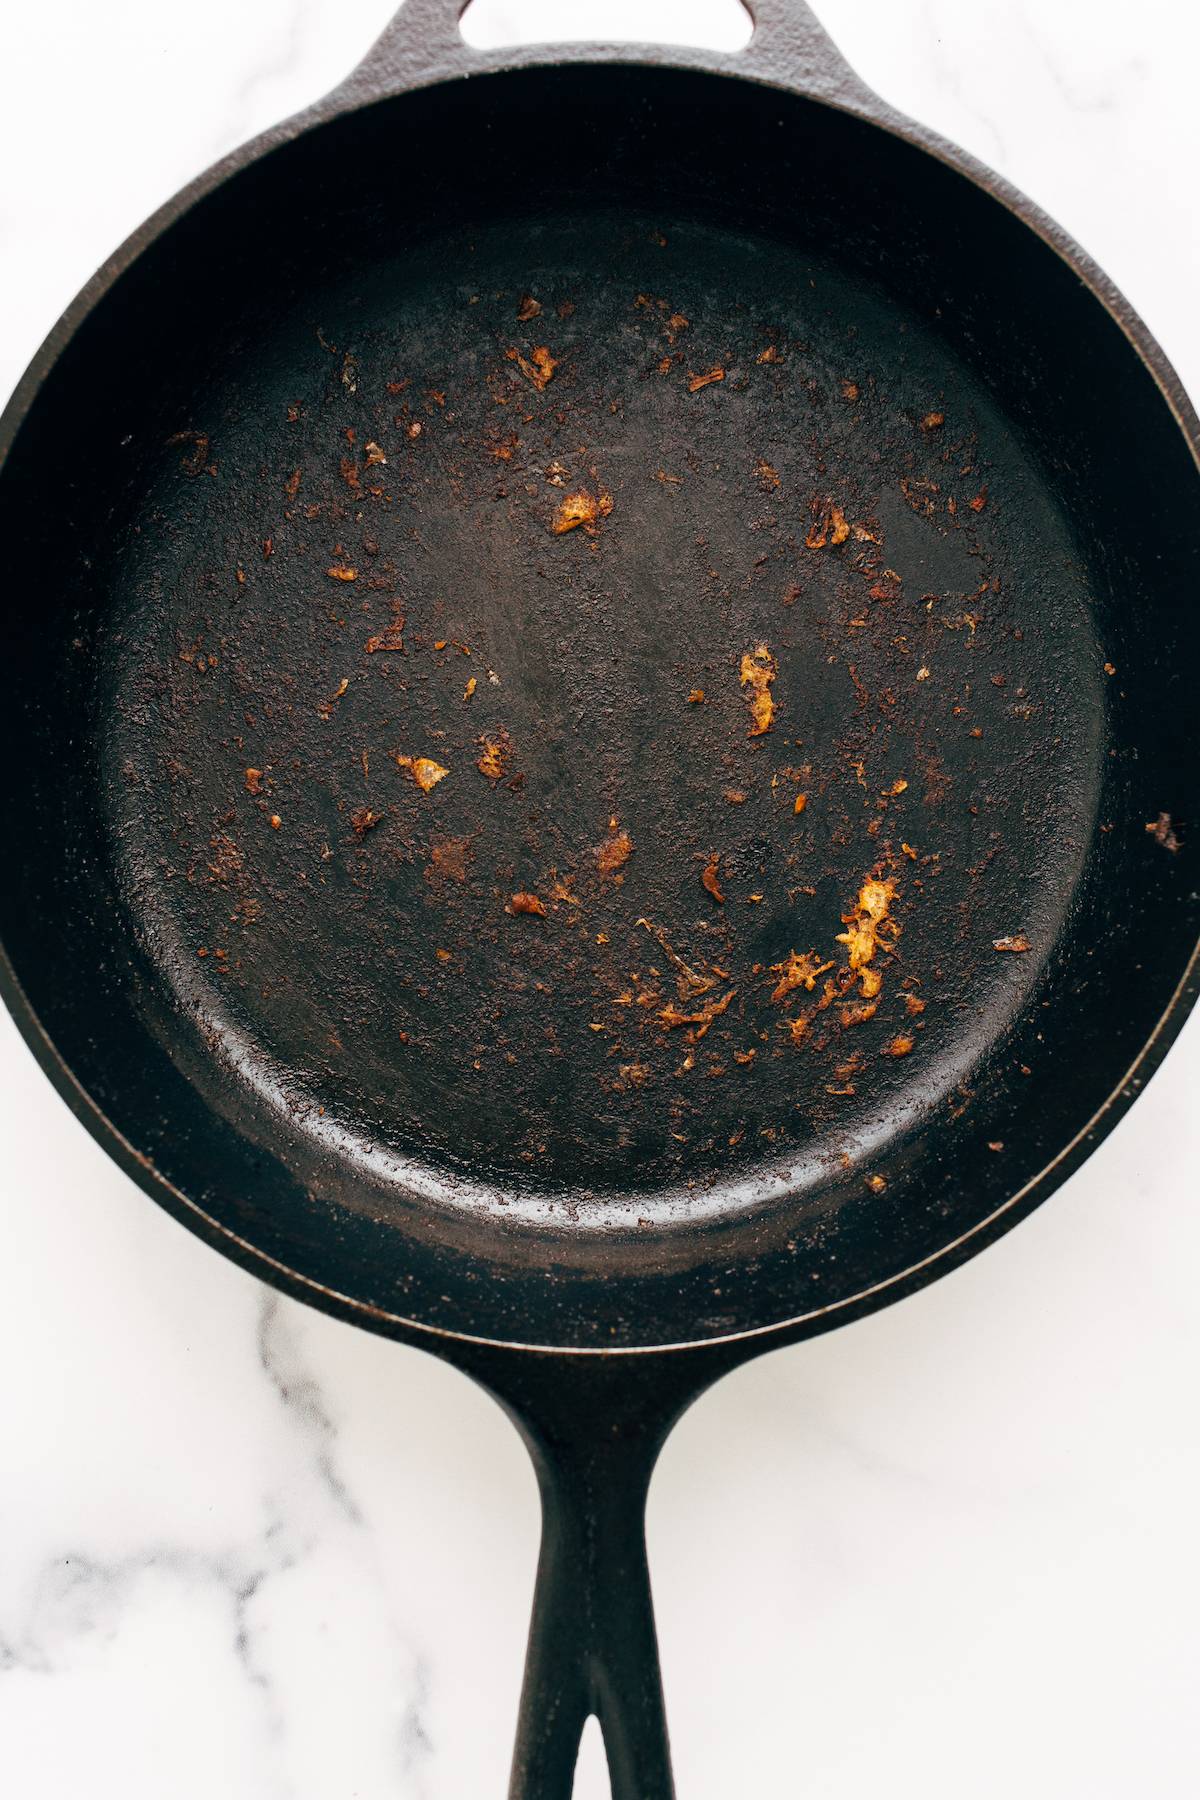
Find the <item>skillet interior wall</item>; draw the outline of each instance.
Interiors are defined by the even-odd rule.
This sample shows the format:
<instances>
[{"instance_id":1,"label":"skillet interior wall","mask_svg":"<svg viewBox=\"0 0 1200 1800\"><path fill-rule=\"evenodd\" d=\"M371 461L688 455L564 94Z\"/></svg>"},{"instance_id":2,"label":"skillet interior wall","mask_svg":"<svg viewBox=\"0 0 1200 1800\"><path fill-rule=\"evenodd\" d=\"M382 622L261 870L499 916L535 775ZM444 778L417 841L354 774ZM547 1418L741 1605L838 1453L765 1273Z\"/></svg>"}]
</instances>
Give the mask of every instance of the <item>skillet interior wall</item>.
<instances>
[{"instance_id":1,"label":"skillet interior wall","mask_svg":"<svg viewBox=\"0 0 1200 1800\"><path fill-rule=\"evenodd\" d=\"M1186 820L1191 766L1183 708L1195 656L1196 472L1182 440L1121 335L1056 257L959 177L874 131L784 96L723 84L715 107L706 81L667 71L528 72L407 100L334 125L242 174L171 230L103 302L53 372L5 470L0 505L10 569L10 702L4 713L8 842L21 847L22 879L3 893L4 939L32 1002L84 1085L134 1143L216 1214L284 1260L328 1271L331 1220L341 1247L332 1286L419 1309L427 1280L460 1308L497 1250L471 1227L421 1214L428 1251L341 1209L313 1168L264 1156L237 1078L198 1094L165 1046L177 1040L176 997L159 982L153 948L131 932L127 897L117 893L95 784L93 652L149 473L149 461L242 344L268 335L276 293L294 291L400 235L416 247L450 219L604 202L792 237L879 283L945 333L1033 447L1073 528L1093 607L1096 638L1117 671L1107 688L1109 735L1099 819L1069 936L1046 967L1037 1004L973 1080L973 1105L939 1137L935 1164L920 1133L896 1149L896 1178L883 1198L832 1171L815 1207L804 1296L828 1301L929 1249L982 1214L1076 1129L1119 1077L1165 1005L1194 936L1190 844L1173 854L1146 836L1144 823L1164 812ZM779 1199L752 1226L717 1221L662 1258L692 1271L652 1297L662 1334L730 1328L760 1302L782 1317L792 1308L796 1266L776 1251L796 1220ZM741 1298L718 1308L710 1295L711 1270L752 1245L759 1271ZM570 1230L541 1233L539 1252L598 1279L595 1251ZM644 1267L645 1238L605 1237L606 1266ZM523 1303L517 1283L493 1297L493 1329ZM637 1302L614 1326L619 1339L648 1329ZM1016 1131L1020 1148L1000 1163L984 1143ZM1026 1059L1036 1073L1015 1097L1006 1072ZM455 1244L452 1275L436 1252ZM392 1221L419 1229L402 1207Z\"/></svg>"}]
</instances>

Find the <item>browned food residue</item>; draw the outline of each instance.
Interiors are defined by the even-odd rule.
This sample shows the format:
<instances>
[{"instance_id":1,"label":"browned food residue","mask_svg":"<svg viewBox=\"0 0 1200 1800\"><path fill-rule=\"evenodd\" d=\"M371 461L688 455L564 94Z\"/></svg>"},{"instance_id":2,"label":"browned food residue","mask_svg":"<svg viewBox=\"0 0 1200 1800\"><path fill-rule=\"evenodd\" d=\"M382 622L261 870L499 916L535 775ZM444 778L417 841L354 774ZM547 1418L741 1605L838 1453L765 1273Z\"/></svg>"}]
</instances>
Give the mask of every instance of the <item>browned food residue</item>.
<instances>
[{"instance_id":1,"label":"browned food residue","mask_svg":"<svg viewBox=\"0 0 1200 1800\"><path fill-rule=\"evenodd\" d=\"M1177 853L1180 848L1180 839L1174 827L1171 815L1161 811L1155 820L1146 823L1145 830L1153 839L1155 843L1172 853Z\"/></svg>"},{"instance_id":2,"label":"browned food residue","mask_svg":"<svg viewBox=\"0 0 1200 1800\"><path fill-rule=\"evenodd\" d=\"M352 812L350 816L350 822L356 834L360 839L380 824L384 814L373 811L370 807L363 807Z\"/></svg>"},{"instance_id":3,"label":"browned food residue","mask_svg":"<svg viewBox=\"0 0 1200 1800\"><path fill-rule=\"evenodd\" d=\"M707 1032L715 1019L725 1012L734 997L736 989L732 989L719 998L708 1001L696 1009L686 1012L671 1001L656 1015L663 1028L693 1027L689 1035L690 1041L699 1041Z\"/></svg>"},{"instance_id":4,"label":"browned food residue","mask_svg":"<svg viewBox=\"0 0 1200 1800\"><path fill-rule=\"evenodd\" d=\"M526 295L521 298L516 315L519 322L528 322L542 314L542 304L533 295Z\"/></svg>"},{"instance_id":5,"label":"browned food residue","mask_svg":"<svg viewBox=\"0 0 1200 1800\"><path fill-rule=\"evenodd\" d=\"M913 1037L907 1034L896 1034L883 1048L881 1054L894 1058L900 1058L909 1055L916 1044Z\"/></svg>"},{"instance_id":6,"label":"browned food residue","mask_svg":"<svg viewBox=\"0 0 1200 1800\"><path fill-rule=\"evenodd\" d=\"M805 811L808 803L808 797L806 793L802 792L796 795L794 803L794 813L798 815Z\"/></svg>"},{"instance_id":7,"label":"browned food residue","mask_svg":"<svg viewBox=\"0 0 1200 1800\"><path fill-rule=\"evenodd\" d=\"M404 650L403 633L405 622L405 615L402 602L394 599L391 603L392 618L390 623L383 632L372 636L366 640L364 648L369 655L381 652L400 652Z\"/></svg>"},{"instance_id":8,"label":"browned food residue","mask_svg":"<svg viewBox=\"0 0 1200 1800\"><path fill-rule=\"evenodd\" d=\"M613 499L605 489L594 495L584 489L565 496L556 511L551 522L551 531L557 535L562 535L580 526L590 535L594 535L598 528L599 520L610 515L613 509Z\"/></svg>"},{"instance_id":9,"label":"browned food residue","mask_svg":"<svg viewBox=\"0 0 1200 1800\"><path fill-rule=\"evenodd\" d=\"M327 568L327 576L331 579L343 582L351 582L357 580L357 569L341 564L336 564Z\"/></svg>"},{"instance_id":10,"label":"browned food residue","mask_svg":"<svg viewBox=\"0 0 1200 1800\"><path fill-rule=\"evenodd\" d=\"M898 926L890 917L890 906L896 892L895 882L872 875L864 881L853 909L842 915L842 922L848 927L845 932L837 934L837 941L846 945L850 970L857 971L871 963L880 947L887 948L894 944L899 934Z\"/></svg>"},{"instance_id":11,"label":"browned food residue","mask_svg":"<svg viewBox=\"0 0 1200 1800\"><path fill-rule=\"evenodd\" d=\"M780 487L780 477L777 470L766 460L761 458L756 462L754 472L760 484L765 491L774 491Z\"/></svg>"},{"instance_id":12,"label":"browned food residue","mask_svg":"<svg viewBox=\"0 0 1200 1800\"><path fill-rule=\"evenodd\" d=\"M476 765L481 774L494 781L500 779L505 775L511 753L511 742L506 731L501 731L494 735L485 735L478 740L481 752Z\"/></svg>"},{"instance_id":13,"label":"browned food residue","mask_svg":"<svg viewBox=\"0 0 1200 1800\"><path fill-rule=\"evenodd\" d=\"M523 914L544 917L546 913L546 908L543 902L536 894L526 891L520 891L512 894L510 901L511 911L515 914Z\"/></svg>"},{"instance_id":14,"label":"browned food residue","mask_svg":"<svg viewBox=\"0 0 1200 1800\"><path fill-rule=\"evenodd\" d=\"M750 706L752 722L748 735L752 737L763 735L771 729L775 708L770 688L776 677L777 667L775 659L766 644L759 644L755 649L742 655L740 666L740 685L749 690Z\"/></svg>"},{"instance_id":15,"label":"browned food residue","mask_svg":"<svg viewBox=\"0 0 1200 1800\"><path fill-rule=\"evenodd\" d=\"M538 346L533 349L530 357L526 358L514 347L510 347L505 353L507 359L516 362L521 371L539 391L543 391L553 376L557 365L557 361L546 346Z\"/></svg>"},{"instance_id":16,"label":"browned food residue","mask_svg":"<svg viewBox=\"0 0 1200 1800\"><path fill-rule=\"evenodd\" d=\"M442 878L462 883L467 879L467 867L471 854L470 837L444 839L431 845L430 861L425 870L426 878L432 881Z\"/></svg>"},{"instance_id":17,"label":"browned food residue","mask_svg":"<svg viewBox=\"0 0 1200 1800\"><path fill-rule=\"evenodd\" d=\"M800 987L810 992L814 990L818 978L834 966L832 961L820 962L816 951L809 952L802 955L792 950L783 962L772 965L770 972L779 977L771 995L772 1002L781 1002L789 994Z\"/></svg>"},{"instance_id":18,"label":"browned food residue","mask_svg":"<svg viewBox=\"0 0 1200 1800\"><path fill-rule=\"evenodd\" d=\"M449 774L449 770L429 757L415 757L394 753L398 766L407 773L423 792L427 793Z\"/></svg>"},{"instance_id":19,"label":"browned food residue","mask_svg":"<svg viewBox=\"0 0 1200 1800\"><path fill-rule=\"evenodd\" d=\"M805 539L806 548L817 549L828 545L839 546L847 541L851 534L851 527L842 509L831 502L823 508L810 526Z\"/></svg>"},{"instance_id":20,"label":"browned food residue","mask_svg":"<svg viewBox=\"0 0 1200 1800\"><path fill-rule=\"evenodd\" d=\"M993 941L993 949L998 952L1021 953L1027 952L1032 948L1028 939L1023 933L1003 936Z\"/></svg>"},{"instance_id":21,"label":"browned food residue","mask_svg":"<svg viewBox=\"0 0 1200 1800\"><path fill-rule=\"evenodd\" d=\"M316 710L319 716L326 720L331 718L337 704L347 691L349 684L349 677L344 677L335 692L330 696L318 703Z\"/></svg>"},{"instance_id":22,"label":"browned food residue","mask_svg":"<svg viewBox=\"0 0 1200 1800\"><path fill-rule=\"evenodd\" d=\"M247 767L244 772L246 791L253 795L259 795L262 790L262 783L265 771L252 767Z\"/></svg>"},{"instance_id":23,"label":"browned food residue","mask_svg":"<svg viewBox=\"0 0 1200 1800\"><path fill-rule=\"evenodd\" d=\"M622 879L620 873L635 847L628 832L620 828L617 819L610 819L609 836L594 850L600 876Z\"/></svg>"},{"instance_id":24,"label":"browned food residue","mask_svg":"<svg viewBox=\"0 0 1200 1800\"><path fill-rule=\"evenodd\" d=\"M709 370L701 373L689 372L688 390L693 393L697 392L711 384L723 381L725 377L725 371L723 367L715 366Z\"/></svg>"},{"instance_id":25,"label":"browned food residue","mask_svg":"<svg viewBox=\"0 0 1200 1800\"><path fill-rule=\"evenodd\" d=\"M701 874L701 883L704 888L718 904L724 904L725 896L720 884L719 873L719 854L714 852L709 858Z\"/></svg>"},{"instance_id":26,"label":"browned food residue","mask_svg":"<svg viewBox=\"0 0 1200 1800\"><path fill-rule=\"evenodd\" d=\"M168 445L192 444L192 454L182 457L180 464L181 471L191 479L205 473L216 476L216 465L209 463L210 441L208 436L193 429L176 432L167 439Z\"/></svg>"}]
</instances>

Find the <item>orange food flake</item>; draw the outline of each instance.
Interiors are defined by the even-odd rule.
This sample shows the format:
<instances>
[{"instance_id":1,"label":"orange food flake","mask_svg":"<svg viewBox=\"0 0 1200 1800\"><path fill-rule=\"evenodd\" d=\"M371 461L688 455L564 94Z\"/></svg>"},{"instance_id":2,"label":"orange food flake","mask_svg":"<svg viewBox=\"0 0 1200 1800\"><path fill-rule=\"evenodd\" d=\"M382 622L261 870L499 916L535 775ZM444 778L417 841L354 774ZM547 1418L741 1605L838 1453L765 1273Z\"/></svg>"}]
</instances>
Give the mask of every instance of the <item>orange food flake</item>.
<instances>
[{"instance_id":1,"label":"orange food flake","mask_svg":"<svg viewBox=\"0 0 1200 1800\"><path fill-rule=\"evenodd\" d=\"M399 767L407 773L423 792L427 793L449 774L449 770L430 757L413 757L395 752L395 759Z\"/></svg>"},{"instance_id":2,"label":"orange food flake","mask_svg":"<svg viewBox=\"0 0 1200 1800\"><path fill-rule=\"evenodd\" d=\"M336 564L329 567L326 571L328 578L343 582L351 582L357 580L357 569L341 564Z\"/></svg>"},{"instance_id":3,"label":"orange food flake","mask_svg":"<svg viewBox=\"0 0 1200 1800\"><path fill-rule=\"evenodd\" d=\"M768 646L764 643L743 654L740 664L740 685L749 690L751 716L752 722L748 735L752 737L763 735L771 729L775 707L770 689L777 676L777 664Z\"/></svg>"},{"instance_id":4,"label":"orange food flake","mask_svg":"<svg viewBox=\"0 0 1200 1800\"><path fill-rule=\"evenodd\" d=\"M539 391L543 391L555 373L557 362L547 347L543 345L534 348L529 358L524 357L514 346L505 351L506 359L516 362L521 371Z\"/></svg>"},{"instance_id":5,"label":"orange food flake","mask_svg":"<svg viewBox=\"0 0 1200 1800\"><path fill-rule=\"evenodd\" d=\"M830 503L811 524L805 539L806 548L817 549L828 545L839 546L847 541L851 534L851 527L840 506Z\"/></svg>"},{"instance_id":6,"label":"orange food flake","mask_svg":"<svg viewBox=\"0 0 1200 1800\"><path fill-rule=\"evenodd\" d=\"M890 906L896 892L895 882L870 875L863 883L854 909L842 915L842 921L849 929L837 935L837 941L847 945L850 970L859 970L872 961L879 946L881 934L889 926L892 941L899 932L889 917Z\"/></svg>"},{"instance_id":7,"label":"orange food flake","mask_svg":"<svg viewBox=\"0 0 1200 1800\"><path fill-rule=\"evenodd\" d=\"M613 499L605 489L594 495L585 489L566 495L559 505L551 522L551 531L556 535L562 535L582 526L588 535L595 535L599 520L610 515L613 509Z\"/></svg>"},{"instance_id":8,"label":"orange food flake","mask_svg":"<svg viewBox=\"0 0 1200 1800\"><path fill-rule=\"evenodd\" d=\"M510 908L514 914L522 914L546 917L546 907L540 898L534 893L526 891L520 891L512 894L510 901Z\"/></svg>"},{"instance_id":9,"label":"orange food flake","mask_svg":"<svg viewBox=\"0 0 1200 1800\"><path fill-rule=\"evenodd\" d=\"M725 377L725 371L723 367L715 366L704 373L689 372L688 387L689 392L695 393L711 384L723 381Z\"/></svg>"},{"instance_id":10,"label":"orange food flake","mask_svg":"<svg viewBox=\"0 0 1200 1800\"><path fill-rule=\"evenodd\" d=\"M783 962L772 965L770 972L779 977L771 996L772 1002L781 1002L789 994L799 988L812 992L819 977L834 966L832 961L820 962L816 952L809 952L802 955L792 950Z\"/></svg>"}]
</instances>

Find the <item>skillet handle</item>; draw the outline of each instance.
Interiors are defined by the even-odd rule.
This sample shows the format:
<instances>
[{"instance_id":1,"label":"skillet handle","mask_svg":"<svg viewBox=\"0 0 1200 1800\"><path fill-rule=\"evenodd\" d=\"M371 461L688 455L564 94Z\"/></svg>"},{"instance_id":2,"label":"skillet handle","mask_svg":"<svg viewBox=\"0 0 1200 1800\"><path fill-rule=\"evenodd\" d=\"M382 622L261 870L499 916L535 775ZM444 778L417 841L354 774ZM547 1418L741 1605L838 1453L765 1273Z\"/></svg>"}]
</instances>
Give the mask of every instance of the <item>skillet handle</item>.
<instances>
[{"instance_id":1,"label":"skillet handle","mask_svg":"<svg viewBox=\"0 0 1200 1800\"><path fill-rule=\"evenodd\" d=\"M604 1738L613 1800L673 1800L674 1791L645 1544L645 1506L650 1476L662 1438L637 1425L607 1430L589 1442L547 1442L518 1417L537 1472L542 1505L542 1537L508 1800L570 1800L582 1729L589 1715L598 1716Z\"/></svg>"},{"instance_id":2,"label":"skillet handle","mask_svg":"<svg viewBox=\"0 0 1200 1800\"><path fill-rule=\"evenodd\" d=\"M743 50L732 52L687 49L667 51L641 43L603 51L605 57L678 62L735 74L746 74L810 96L858 107L875 99L847 64L805 0L741 0L755 25L751 40ZM458 26L470 0L405 0L357 69L337 91L339 99L352 104L376 99L433 77L450 77L526 60L518 51L480 52L467 45ZM575 44L549 48L554 60L590 60L589 48ZM542 60L542 54L535 50L531 60Z\"/></svg>"},{"instance_id":3,"label":"skillet handle","mask_svg":"<svg viewBox=\"0 0 1200 1800\"><path fill-rule=\"evenodd\" d=\"M754 32L748 45L738 55L747 73L812 97L860 105L864 99L875 99L843 57L806 0L741 0L754 23Z\"/></svg>"}]
</instances>

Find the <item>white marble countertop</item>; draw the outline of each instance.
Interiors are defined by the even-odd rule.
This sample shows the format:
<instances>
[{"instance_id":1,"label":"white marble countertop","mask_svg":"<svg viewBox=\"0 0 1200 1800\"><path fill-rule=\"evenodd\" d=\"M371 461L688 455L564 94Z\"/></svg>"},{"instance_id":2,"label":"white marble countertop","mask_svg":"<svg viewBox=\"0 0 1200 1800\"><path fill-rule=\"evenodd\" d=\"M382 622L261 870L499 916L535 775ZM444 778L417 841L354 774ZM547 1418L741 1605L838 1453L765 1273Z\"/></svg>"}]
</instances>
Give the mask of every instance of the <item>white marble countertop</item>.
<instances>
[{"instance_id":1,"label":"white marble countertop","mask_svg":"<svg viewBox=\"0 0 1200 1800\"><path fill-rule=\"evenodd\" d=\"M861 1800L881 1792L917 1800L1191 1800L1198 1783L1200 1372L1200 1015L1130 1116L1046 1208L954 1277L862 1324L760 1360L714 1390L676 1431L655 1481L648 1524L681 1800ZM489 1400L444 1366L279 1299L185 1234L111 1166L53 1094L5 1016L0 1021L0 1367L0 1789L18 1800L498 1800L504 1791L536 1548L536 1488L515 1435ZM818 9L851 61L886 96L1001 170L1073 231L1139 307L1195 395L1200 392L1199 18L1172 0L824 0ZM6 393L53 318L104 255L156 204L225 149L334 85L390 15L392 0L209 0L199 9L140 0L7 8L0 141L0 392ZM595 36L730 17L734 3L479 0L476 35L513 20ZM596 1736L586 1741L578 1800L608 1793Z\"/></svg>"}]
</instances>

